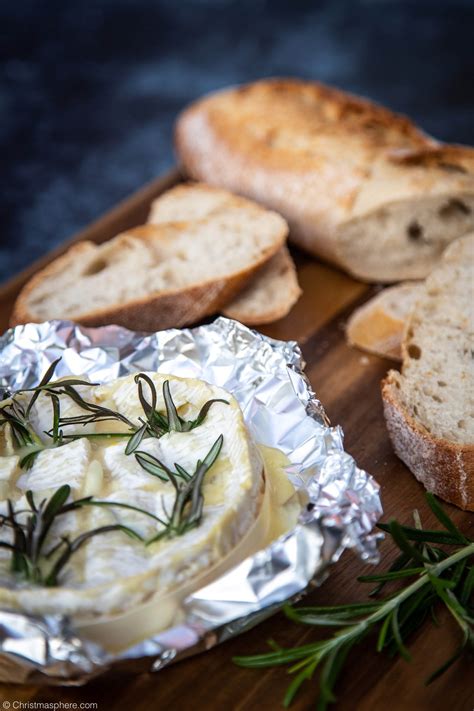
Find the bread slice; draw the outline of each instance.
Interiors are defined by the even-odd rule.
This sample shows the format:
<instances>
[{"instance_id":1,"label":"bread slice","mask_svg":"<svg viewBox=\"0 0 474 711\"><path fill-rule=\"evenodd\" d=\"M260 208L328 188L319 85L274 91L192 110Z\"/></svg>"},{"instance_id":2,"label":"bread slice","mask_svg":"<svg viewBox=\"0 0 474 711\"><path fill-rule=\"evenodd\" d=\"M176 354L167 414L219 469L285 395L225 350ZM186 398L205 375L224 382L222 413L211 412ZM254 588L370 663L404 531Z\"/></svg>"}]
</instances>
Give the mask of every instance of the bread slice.
<instances>
[{"instance_id":1,"label":"bread slice","mask_svg":"<svg viewBox=\"0 0 474 711\"><path fill-rule=\"evenodd\" d=\"M269 323L284 317L290 310L301 294L293 261L286 247L283 247L272 259L259 270L242 292L221 309L223 314L251 326ZM226 204L231 204L235 197L231 193L200 183L181 184L163 194L153 202L148 220L151 224L161 224L167 222L208 219L213 213L221 211Z\"/></svg>"},{"instance_id":2,"label":"bread slice","mask_svg":"<svg viewBox=\"0 0 474 711\"><path fill-rule=\"evenodd\" d=\"M466 147L445 146L428 137L407 119L372 103L314 82L291 79L270 79L218 92L195 102L177 120L175 138L178 155L189 176L252 198L282 214L290 223L290 239L313 254L328 259L362 280L384 282L425 278L448 244L474 228L474 149Z\"/></svg>"},{"instance_id":3,"label":"bread slice","mask_svg":"<svg viewBox=\"0 0 474 711\"><path fill-rule=\"evenodd\" d=\"M285 246L266 264L261 268L246 287L230 302L221 310L224 315L250 326L254 326L271 323L286 316L290 311L302 293L298 283L295 266L287 248Z\"/></svg>"},{"instance_id":4,"label":"bread slice","mask_svg":"<svg viewBox=\"0 0 474 711\"><path fill-rule=\"evenodd\" d=\"M405 323L418 297L422 291L422 285L418 282L406 282L382 290L353 312L347 322L346 333L349 344L371 353L396 360L402 360L401 346Z\"/></svg>"},{"instance_id":5,"label":"bread slice","mask_svg":"<svg viewBox=\"0 0 474 711\"><path fill-rule=\"evenodd\" d=\"M20 293L13 309L12 324L61 318L71 319L92 326L114 323L136 330L153 330L187 325L218 311L242 289L256 272L284 246L288 230L283 218L244 199L234 197L206 219L159 225L146 225L132 229L99 246L89 242L78 243L32 278Z\"/></svg>"},{"instance_id":6,"label":"bread slice","mask_svg":"<svg viewBox=\"0 0 474 711\"><path fill-rule=\"evenodd\" d=\"M474 232L449 246L440 264L427 279L407 324L403 345L403 359L402 374L391 370L382 384L385 417L395 451L427 489L444 499L464 509L474 510L474 251Z\"/></svg>"}]
</instances>

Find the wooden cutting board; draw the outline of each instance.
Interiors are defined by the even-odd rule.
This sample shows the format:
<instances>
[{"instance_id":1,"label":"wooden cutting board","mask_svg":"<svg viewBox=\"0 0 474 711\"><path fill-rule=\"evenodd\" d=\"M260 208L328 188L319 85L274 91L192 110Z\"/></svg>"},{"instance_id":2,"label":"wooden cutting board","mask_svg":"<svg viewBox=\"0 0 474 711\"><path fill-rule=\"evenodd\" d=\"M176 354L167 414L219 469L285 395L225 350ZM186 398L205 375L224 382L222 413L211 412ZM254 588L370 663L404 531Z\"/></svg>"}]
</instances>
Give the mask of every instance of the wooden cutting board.
<instances>
[{"instance_id":1,"label":"wooden cutting board","mask_svg":"<svg viewBox=\"0 0 474 711\"><path fill-rule=\"evenodd\" d=\"M435 523L425 503L423 488L393 453L384 424L380 394L380 381L392 363L349 348L344 340L344 323L354 307L367 299L375 290L326 265L294 252L303 294L290 314L280 321L262 329L265 334L280 339L296 339L300 344L307 363L306 371L333 424L341 424L345 433L345 446L361 467L372 473L380 484L386 520L394 517L410 524L413 510L417 508L425 525ZM272 638L285 647L314 641L321 635L314 628L297 626L278 613L254 629L207 652L176 664L157 674L139 673L128 664L116 674L109 673L81 688L53 688L0 685L0 700L6 708L15 701L80 703L96 703L99 710L140 711L175 709L243 711L279 709L289 678L284 668L255 671L236 667L231 660L234 655L253 654L265 651L267 639ZM474 671L468 662L459 663L429 687L424 687L424 679L450 655L459 640L458 629L444 617L438 629L428 622L409 644L413 659L410 663L375 653L373 639L353 652L337 689L338 702L334 708L367 711L444 711L448 705L451 711L471 711L474 707ZM103 242L123 230L145 221L151 200L182 179L177 171L151 183L72 239ZM367 588L356 581L358 575L374 572L371 566L364 566L351 551L346 551L326 582L306 597L307 604L334 604L364 600ZM0 328L6 330L12 304L20 288L33 273L66 249L69 241L0 288ZM316 683L308 683L291 706L297 711L314 708L317 691ZM446 506L455 521L471 538L474 533L474 515ZM380 545L384 563L393 557L394 549L388 541Z\"/></svg>"}]
</instances>

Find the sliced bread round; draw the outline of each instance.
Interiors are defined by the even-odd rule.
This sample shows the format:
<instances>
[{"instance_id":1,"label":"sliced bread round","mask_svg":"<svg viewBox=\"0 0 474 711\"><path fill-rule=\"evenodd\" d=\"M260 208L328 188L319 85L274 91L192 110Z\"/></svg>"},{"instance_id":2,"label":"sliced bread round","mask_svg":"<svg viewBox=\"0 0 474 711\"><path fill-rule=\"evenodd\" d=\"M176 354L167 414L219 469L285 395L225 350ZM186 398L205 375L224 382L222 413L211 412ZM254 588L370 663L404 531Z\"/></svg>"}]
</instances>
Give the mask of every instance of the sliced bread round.
<instances>
[{"instance_id":1,"label":"sliced bread round","mask_svg":"<svg viewBox=\"0 0 474 711\"><path fill-rule=\"evenodd\" d=\"M86 242L78 243L32 278L18 295L11 318L12 324L61 318L71 319L86 325L118 324L132 329L153 330L187 325L218 311L242 289L256 272L284 246L288 230L285 221L277 214L266 210L245 199L235 197L209 218L195 221L136 227L101 245Z\"/></svg>"},{"instance_id":2,"label":"sliced bread round","mask_svg":"<svg viewBox=\"0 0 474 711\"><path fill-rule=\"evenodd\" d=\"M255 326L273 322L287 315L301 294L293 261L286 247L283 247L271 260L261 268L239 294L221 309L222 313L230 318L240 321L250 326ZM234 196L227 191L212 187L202 183L190 183L179 185L164 193L153 202L148 220L152 224L186 220L208 219L220 212L224 206L234 201Z\"/></svg>"},{"instance_id":3,"label":"sliced bread round","mask_svg":"<svg viewBox=\"0 0 474 711\"><path fill-rule=\"evenodd\" d=\"M440 264L427 279L406 326L402 350L403 358L402 372L390 371L382 385L385 417L395 451L427 489L464 509L474 510L474 232L452 244L445 253Z\"/></svg>"}]
</instances>

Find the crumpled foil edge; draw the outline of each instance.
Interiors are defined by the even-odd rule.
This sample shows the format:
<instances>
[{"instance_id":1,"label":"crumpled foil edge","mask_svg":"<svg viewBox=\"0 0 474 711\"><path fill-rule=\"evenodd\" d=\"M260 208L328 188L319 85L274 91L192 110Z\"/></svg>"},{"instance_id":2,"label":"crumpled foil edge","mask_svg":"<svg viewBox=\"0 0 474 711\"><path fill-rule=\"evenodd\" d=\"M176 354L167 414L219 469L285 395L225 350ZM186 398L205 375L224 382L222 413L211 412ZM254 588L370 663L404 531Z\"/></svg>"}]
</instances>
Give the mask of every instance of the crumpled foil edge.
<instances>
[{"instance_id":1,"label":"crumpled foil edge","mask_svg":"<svg viewBox=\"0 0 474 711\"><path fill-rule=\"evenodd\" d=\"M297 488L306 492L311 504L302 510L299 524L290 532L184 600L184 622L151 637L118 654L111 654L75 632L73 621L63 616L33 616L10 610L0 611L0 681L79 685L127 659L139 661L141 670L157 671L172 662L211 647L250 628L278 610L284 603L299 599L309 586L320 584L346 547L354 549L363 561L377 562L379 535L372 530L382 511L378 485L343 449L342 429L331 425L305 374L303 357L297 343L273 340L230 319L220 318L210 324L191 329L173 329L152 334L134 333L118 326L85 328L64 320L15 327L0 338L0 392L36 385L49 364L61 354L57 376L74 373L102 382L144 369L207 380L231 391L240 404L249 429L258 442L281 449L292 461L287 475Z\"/></svg>"}]
</instances>

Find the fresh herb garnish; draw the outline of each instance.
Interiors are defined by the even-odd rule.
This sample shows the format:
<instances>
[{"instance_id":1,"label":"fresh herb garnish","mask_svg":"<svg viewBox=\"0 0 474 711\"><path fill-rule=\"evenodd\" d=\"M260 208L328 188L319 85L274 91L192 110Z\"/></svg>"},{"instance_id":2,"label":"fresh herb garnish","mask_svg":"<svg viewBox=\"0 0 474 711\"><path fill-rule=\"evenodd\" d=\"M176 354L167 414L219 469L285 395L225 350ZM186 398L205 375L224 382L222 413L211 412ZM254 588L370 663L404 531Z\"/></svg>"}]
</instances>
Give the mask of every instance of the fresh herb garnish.
<instances>
[{"instance_id":1,"label":"fresh herb garnish","mask_svg":"<svg viewBox=\"0 0 474 711\"><path fill-rule=\"evenodd\" d=\"M174 487L176 495L171 513L164 512L167 518L164 530L160 532L147 543L148 545L165 537L172 537L182 535L199 524L202 516L204 500L202 493L202 486L204 477L216 460L221 450L224 438L220 434L203 460L198 460L194 472L190 473L177 463L174 464L175 472L170 469L158 459L150 454L142 451L137 451L134 456L140 465L146 471L164 481L169 481Z\"/></svg>"},{"instance_id":2,"label":"fresh herb garnish","mask_svg":"<svg viewBox=\"0 0 474 711\"><path fill-rule=\"evenodd\" d=\"M38 386L19 390L11 396L10 401L1 408L0 426L4 424L10 424L14 446L20 453L20 467L27 469L32 467L37 456L44 449L61 446L71 441L81 438L128 438L125 454L129 455L136 451L144 437L160 437L169 431L187 432L199 426L205 419L213 403L218 402L229 404L225 399L211 399L205 403L195 419L187 421L180 417L171 395L169 381L164 381L162 389L166 412L157 411L157 392L152 379L142 372L134 376L138 387L138 395L146 420L141 419L139 428L121 413L87 400L77 391L76 386L94 386L98 384L75 378L66 378L56 381L51 381L60 358L50 365ZM43 442L39 434L35 432L29 419L32 409L38 398L43 393L51 399L53 414L52 428L44 433L51 440L47 444ZM85 426L106 421L115 421L128 426L128 432L79 432L69 433L64 429L71 426ZM72 416L61 416L61 396L70 398L85 413ZM19 394L32 392L32 396L26 407L17 399ZM147 385L151 398L151 403L146 399L143 382Z\"/></svg>"},{"instance_id":3,"label":"fresh herb garnish","mask_svg":"<svg viewBox=\"0 0 474 711\"><path fill-rule=\"evenodd\" d=\"M71 490L70 485L63 485L57 489L49 499L36 504L32 490L25 493L29 509L15 510L13 503L7 499L8 514L0 516L0 527L6 526L12 530L13 542L0 541L0 547L11 551L11 571L26 581L48 587L57 586L59 576L73 554L91 538L97 535L113 531L121 531L133 539L145 542L143 538L134 530L122 524L115 524L103 526L82 533L72 540L64 535L56 545L48 547L48 534L57 517L86 506L111 507L119 507L138 512L151 518L163 525L167 524L156 516L145 510L128 504L117 502L95 500L90 496L67 503ZM27 514L26 522L21 522L18 517Z\"/></svg>"},{"instance_id":4,"label":"fresh herb garnish","mask_svg":"<svg viewBox=\"0 0 474 711\"><path fill-rule=\"evenodd\" d=\"M0 425L9 424L12 437L14 448L21 451L19 463L21 468L30 468L33 464L36 457L44 447L43 443L30 424L24 408L16 400L12 400L9 404L3 407L1 411Z\"/></svg>"},{"instance_id":5,"label":"fresh herb garnish","mask_svg":"<svg viewBox=\"0 0 474 711\"><path fill-rule=\"evenodd\" d=\"M157 411L157 391L152 379L142 372L134 376L138 387L138 396L145 416L138 427L121 413L86 400L75 387L98 385L75 377L52 381L59 359L50 365L37 387L17 390L1 408L0 426L6 424L10 426L14 447L18 450L20 468L30 469L40 452L80 438L128 438L125 454L129 455L135 452L138 463L149 473L173 485L176 495L172 510L164 520L144 510L127 504L96 501L89 497L66 503L70 491L70 487L60 487L49 501L44 500L37 507L31 492L27 493L30 511L15 512L12 502L8 501L8 516L0 516L0 526L10 527L13 532L13 543L0 542L0 547L12 550L12 570L23 575L27 580L44 585L56 585L58 576L73 553L93 536L113 530L121 530L136 537L132 530L120 525L102 527L82 534L72 541L65 537L52 549L45 552L44 547L48 532L55 517L82 506L115 506L137 511L150 516L162 525L163 530L146 543L152 543L165 537L180 536L200 523L203 507L202 484L205 475L219 454L223 440L222 434L216 441L202 462L198 461L193 473L188 473L180 464L175 464L176 472L172 471L151 455L137 449L145 437L158 438L171 431L187 432L199 426L205 419L214 402L229 403L225 400L215 398L206 402L194 420L186 420L181 417L171 395L169 380L164 381L162 391L166 411ZM45 444L30 422L32 409L41 394L50 398L52 409L52 427L44 433L50 440ZM66 432L69 426L89 425L105 421L116 421L129 427L126 432ZM61 414L61 397L70 399L85 413L67 417ZM33 393L26 405L18 396L25 393ZM20 523L17 513L28 514L27 524ZM53 564L45 564L53 558Z\"/></svg>"},{"instance_id":6,"label":"fresh herb garnish","mask_svg":"<svg viewBox=\"0 0 474 711\"><path fill-rule=\"evenodd\" d=\"M157 394L155 386L151 378L142 372L135 376L135 381L138 386L138 396L147 421L141 420L142 424L130 439L125 450L125 454L131 454L136 450L144 437L160 437L171 431L188 432L197 427L204 421L212 405L217 402L228 404L227 400L215 398L208 400L203 406L195 419L187 421L179 415L175 404L171 395L169 381L164 382L162 388L163 399L165 403L166 413L157 411ZM146 398L143 382L147 385L151 398L151 402Z\"/></svg>"},{"instance_id":7,"label":"fresh herb garnish","mask_svg":"<svg viewBox=\"0 0 474 711\"><path fill-rule=\"evenodd\" d=\"M303 683L320 668L318 709L322 711L335 701L334 688L350 650L370 633L377 633L376 650L400 655L410 661L410 654L405 645L406 638L423 624L429 614L434 618L436 605L443 603L461 630L462 636L458 649L443 665L429 676L426 683L432 682L465 653L474 651L474 541L461 533L432 494L427 494L428 504L445 530L423 530L415 512L415 527L404 526L395 521L378 526L391 535L401 552L387 573L362 576L359 581L377 584L370 594L373 599L388 584L408 578L414 578L413 582L398 591L379 600L371 599L364 603L330 606L293 608L288 606L283 609L288 618L296 622L309 625L338 628L334 634L326 639L285 650L271 641L272 652L257 655L236 657L234 661L241 666L256 668L290 665L288 672L295 675L284 698L284 705L289 706Z\"/></svg>"},{"instance_id":8,"label":"fresh herb garnish","mask_svg":"<svg viewBox=\"0 0 474 711\"><path fill-rule=\"evenodd\" d=\"M37 507L31 492L26 493L30 511L20 513L29 515L26 524L20 522L12 504L8 501L8 515L0 518L0 524L13 530L13 543L0 542L0 547L12 550L12 570L32 582L49 586L57 584L58 576L73 553L93 536L113 530L120 530L136 537L132 530L120 525L102 527L82 534L72 541L65 537L52 549L45 551L44 547L48 532L55 517L82 506L116 506L142 512L153 517L164 529L147 543L151 543L166 537L180 536L200 523L203 507L202 484L205 475L215 461L222 447L222 434L216 441L202 462L198 462L192 475L177 463L173 472L151 455L136 450L145 437L158 438L171 431L187 432L199 426L205 419L213 402L229 403L222 399L211 399L205 403L195 419L187 421L180 416L171 395L169 381L163 383L164 413L157 410L158 397L154 383L148 375L140 373L135 376L139 399L145 416L138 427L121 413L86 400L75 387L97 385L78 378L67 378L52 382L53 376L60 359L50 365L38 386L17 391L1 409L0 425L10 425L14 447L19 451L19 467L29 469L41 451L60 446L81 437L90 438L129 437L125 452L128 456L135 451L138 463L148 472L173 485L176 495L171 513L163 520L142 509L126 504L96 501L88 497L66 504L71 488L61 486L49 501L44 500ZM41 394L50 398L52 409L52 427L44 434L51 439L45 444L30 422L31 410ZM73 426L85 426L104 421L116 421L129 427L127 432L82 433L68 433L66 428ZM85 413L72 416L61 415L61 397L70 399ZM17 396L26 393L33 393L26 405Z\"/></svg>"},{"instance_id":9,"label":"fresh herb garnish","mask_svg":"<svg viewBox=\"0 0 474 711\"><path fill-rule=\"evenodd\" d=\"M92 403L87 403L76 390L74 386L93 386L97 384L76 378L66 378L56 381L51 380L57 366L61 359L57 359L50 366L37 387L18 390L10 397L10 401L0 408L0 426L6 424L10 425L14 445L19 451L20 459L19 464L21 468L28 469L32 467L36 458L40 452L47 448L60 446L77 437L65 434L62 428L72 424L85 424L107 420L118 420L133 427L132 423L120 414ZM35 431L29 419L34 405L42 393L51 399L53 414L53 422L50 431L42 433L51 438L51 442L46 445ZM62 417L60 411L60 395L70 397L83 409L89 411L89 414L75 417ZM33 393L26 407L21 403L17 396L26 393ZM91 436L85 433L77 436Z\"/></svg>"}]
</instances>

